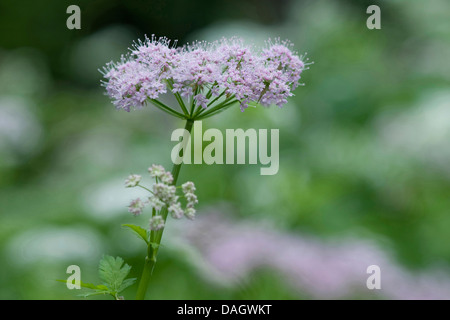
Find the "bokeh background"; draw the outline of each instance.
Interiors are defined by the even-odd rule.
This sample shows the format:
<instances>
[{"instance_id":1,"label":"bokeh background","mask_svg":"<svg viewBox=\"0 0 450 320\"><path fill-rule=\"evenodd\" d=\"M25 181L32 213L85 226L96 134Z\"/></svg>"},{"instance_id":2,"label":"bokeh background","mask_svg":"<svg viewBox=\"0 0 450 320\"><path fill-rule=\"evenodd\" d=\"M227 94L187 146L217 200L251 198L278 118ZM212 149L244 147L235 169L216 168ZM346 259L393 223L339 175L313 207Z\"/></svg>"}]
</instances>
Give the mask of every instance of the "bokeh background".
<instances>
[{"instance_id":1,"label":"bokeh background","mask_svg":"<svg viewBox=\"0 0 450 320\"><path fill-rule=\"evenodd\" d=\"M202 127L280 129L280 169L276 176L260 176L259 165L184 165L179 181L194 180L200 201L197 221L169 221L147 298L158 299L371 299L450 298L450 63L450 2L444 0L420 1L303 0L153 1L137 0L119 1L0 1L0 299L82 299L55 279L67 279L66 268L73 263L81 267L83 282L98 282L97 264L103 254L122 256L133 267L132 276L140 276L145 249L140 241L119 225L123 223L148 224L145 217L133 219L125 207L139 192L122 187L128 173L144 174L153 162L170 168L171 132L184 124L151 107L129 113L116 111L102 90L99 70L106 62L118 59L136 39L152 34L177 39L182 44L195 40L213 40L236 35L258 45L271 36L291 40L300 54L306 52L315 63L303 76L304 87L299 87L285 108L249 108L242 114L237 107L204 122ZM81 7L81 30L66 29L66 8L73 3ZM371 4L380 5L382 30L368 30L366 8ZM367 266L380 265L382 290L367 290ZM123 292L126 299L134 298L136 285Z\"/></svg>"}]
</instances>

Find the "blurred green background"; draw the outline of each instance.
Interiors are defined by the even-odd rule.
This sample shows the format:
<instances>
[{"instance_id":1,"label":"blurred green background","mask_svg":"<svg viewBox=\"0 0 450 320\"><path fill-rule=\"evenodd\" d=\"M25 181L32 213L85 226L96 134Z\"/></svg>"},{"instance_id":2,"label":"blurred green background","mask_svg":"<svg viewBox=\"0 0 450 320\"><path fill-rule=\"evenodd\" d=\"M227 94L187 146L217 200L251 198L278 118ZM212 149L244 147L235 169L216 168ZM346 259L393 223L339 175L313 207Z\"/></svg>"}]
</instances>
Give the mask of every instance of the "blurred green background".
<instances>
[{"instance_id":1,"label":"blurred green background","mask_svg":"<svg viewBox=\"0 0 450 320\"><path fill-rule=\"evenodd\" d=\"M159 163L170 169L171 131L184 124L151 107L129 113L116 111L100 87L101 74L96 70L111 60L117 60L135 40L151 34L177 39L180 44L195 40L214 40L235 35L258 44L270 37L290 38L299 53L307 52L314 65L301 77L306 86L297 88L294 96L284 108L250 108L242 114L237 107L203 122L204 128L272 128L280 130L280 169L276 176L260 176L259 165L191 165L182 167L180 181L192 180L196 183L200 202L198 217L224 202L233 207L225 213L237 222L244 221L257 224L263 221L282 233L307 235L324 242L350 236L374 241L406 270L419 271L434 267L449 271L450 257L450 51L450 2L445 0L375 1L381 8L381 30L368 30L366 9L373 1L347 0L177 1L9 1L1 0L0 8L0 299L74 299L78 293L53 280L67 278L66 267L72 264L81 266L83 282L98 282L97 265L102 254L120 255L133 267L131 276L140 276L145 248L119 225L133 221L125 207L135 194L123 188L123 180L131 173L144 174L151 163ZM157 299L292 299L309 297L308 293L294 290L278 274L262 268L237 285L223 286L203 275L197 257L182 253L167 240L167 249L161 250L148 298ZM81 9L81 30L68 30L66 8L77 3ZM126 299L133 299L137 285L124 292ZM177 221L169 221L169 230Z\"/></svg>"}]
</instances>

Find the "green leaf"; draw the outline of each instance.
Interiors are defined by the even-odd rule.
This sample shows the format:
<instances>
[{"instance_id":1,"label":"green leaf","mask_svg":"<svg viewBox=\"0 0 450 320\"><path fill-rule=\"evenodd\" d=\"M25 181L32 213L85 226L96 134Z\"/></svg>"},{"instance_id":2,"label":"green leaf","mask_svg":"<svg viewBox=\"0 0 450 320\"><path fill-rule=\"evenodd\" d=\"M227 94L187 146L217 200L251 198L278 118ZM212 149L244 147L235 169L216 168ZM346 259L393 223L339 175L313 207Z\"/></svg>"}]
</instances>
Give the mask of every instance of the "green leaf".
<instances>
[{"instance_id":1,"label":"green leaf","mask_svg":"<svg viewBox=\"0 0 450 320\"><path fill-rule=\"evenodd\" d=\"M110 290L104 285L96 285L89 283L83 283L81 280L80 283L80 287L96 290ZM57 280L55 281L66 283L73 283L72 281L64 280Z\"/></svg>"},{"instance_id":2,"label":"green leaf","mask_svg":"<svg viewBox=\"0 0 450 320\"><path fill-rule=\"evenodd\" d=\"M111 256L105 255L101 260L99 266L99 275L101 279L111 292L115 293L119 293L124 289L132 284L130 279L125 280L129 273L132 268L127 264L126 264L122 258L118 257L115 258ZM125 287L123 287L124 281L125 283Z\"/></svg>"},{"instance_id":3,"label":"green leaf","mask_svg":"<svg viewBox=\"0 0 450 320\"><path fill-rule=\"evenodd\" d=\"M82 294L77 295L84 298L86 298L91 296L100 295L105 295L109 294L111 295L110 291L108 290L104 291L100 291L90 292Z\"/></svg>"},{"instance_id":4,"label":"green leaf","mask_svg":"<svg viewBox=\"0 0 450 320\"><path fill-rule=\"evenodd\" d=\"M99 266L99 275L104 284L96 285L89 283L84 283L80 281L80 287L87 288L95 291L78 295L80 296L87 297L95 295L104 295L108 294L117 299L121 299L118 294L136 282L136 278L125 279L128 275L131 269L129 265L125 263L123 259L119 257L114 258L114 257L105 255L101 260ZM72 281L64 280L57 280L55 281L66 283L73 283Z\"/></svg>"},{"instance_id":5,"label":"green leaf","mask_svg":"<svg viewBox=\"0 0 450 320\"><path fill-rule=\"evenodd\" d=\"M96 290L105 291L109 291L109 288L107 286L103 285L99 284L101 285L96 285Z\"/></svg>"},{"instance_id":6,"label":"green leaf","mask_svg":"<svg viewBox=\"0 0 450 320\"><path fill-rule=\"evenodd\" d=\"M124 224L121 226L129 228L132 231L139 237L143 239L147 244L148 246L149 242L149 236L148 231L139 226L138 226L131 224Z\"/></svg>"},{"instance_id":7,"label":"green leaf","mask_svg":"<svg viewBox=\"0 0 450 320\"><path fill-rule=\"evenodd\" d=\"M119 289L118 292L119 293L126 289L127 288L132 285L136 282L137 278L127 278L129 279L125 279L122 283L122 284Z\"/></svg>"}]
</instances>

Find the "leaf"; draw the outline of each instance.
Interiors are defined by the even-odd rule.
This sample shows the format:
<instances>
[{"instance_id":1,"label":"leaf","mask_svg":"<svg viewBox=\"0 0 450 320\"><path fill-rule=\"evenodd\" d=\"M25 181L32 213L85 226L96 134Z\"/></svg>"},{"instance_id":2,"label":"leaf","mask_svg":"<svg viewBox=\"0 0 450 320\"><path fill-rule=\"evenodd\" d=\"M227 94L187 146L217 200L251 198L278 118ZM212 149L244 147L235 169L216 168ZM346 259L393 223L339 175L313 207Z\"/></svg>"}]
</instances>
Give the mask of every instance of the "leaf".
<instances>
[{"instance_id":1,"label":"leaf","mask_svg":"<svg viewBox=\"0 0 450 320\"><path fill-rule=\"evenodd\" d=\"M118 293L123 290L123 283L125 282L126 285L125 288L132 284L129 279L125 280L129 273L132 268L127 264L126 264L122 258L118 257L115 258L111 256L105 255L101 260L99 266L99 275L101 279L111 292Z\"/></svg>"},{"instance_id":2,"label":"leaf","mask_svg":"<svg viewBox=\"0 0 450 320\"><path fill-rule=\"evenodd\" d=\"M110 291L106 290L108 291L100 291L90 292L82 294L77 295L85 298L92 296L99 295L104 295L111 294Z\"/></svg>"},{"instance_id":3,"label":"leaf","mask_svg":"<svg viewBox=\"0 0 450 320\"><path fill-rule=\"evenodd\" d=\"M119 293L126 289L127 288L132 285L136 282L137 278L128 278L130 279L125 279L122 283L122 284L119 289L118 292Z\"/></svg>"},{"instance_id":4,"label":"leaf","mask_svg":"<svg viewBox=\"0 0 450 320\"><path fill-rule=\"evenodd\" d=\"M104 295L108 294L117 299L123 298L118 296L119 293L135 283L136 278L125 279L128 275L131 269L129 265L125 263L123 259L119 257L114 258L114 257L105 255L101 260L99 266L99 275L104 284L95 285L90 283L84 283L80 281L80 287L87 288L95 291L78 295L80 296L87 297L97 295ZM72 281L64 280L57 280L55 281L66 283L73 283Z\"/></svg>"},{"instance_id":5,"label":"leaf","mask_svg":"<svg viewBox=\"0 0 450 320\"><path fill-rule=\"evenodd\" d=\"M96 288L96 290L100 290L107 291L110 289L106 286L104 285L97 285Z\"/></svg>"},{"instance_id":6,"label":"leaf","mask_svg":"<svg viewBox=\"0 0 450 320\"><path fill-rule=\"evenodd\" d=\"M95 290L110 290L104 285L96 285L89 283L83 283L81 280L80 282L80 287L87 288ZM64 280L57 280L55 281L66 283L73 283L72 281Z\"/></svg>"},{"instance_id":7,"label":"leaf","mask_svg":"<svg viewBox=\"0 0 450 320\"><path fill-rule=\"evenodd\" d=\"M124 224L121 226L126 227L127 227L132 231L139 237L144 240L147 244L148 246L149 242L148 237L149 239L148 231L139 226L138 226L131 224Z\"/></svg>"}]
</instances>

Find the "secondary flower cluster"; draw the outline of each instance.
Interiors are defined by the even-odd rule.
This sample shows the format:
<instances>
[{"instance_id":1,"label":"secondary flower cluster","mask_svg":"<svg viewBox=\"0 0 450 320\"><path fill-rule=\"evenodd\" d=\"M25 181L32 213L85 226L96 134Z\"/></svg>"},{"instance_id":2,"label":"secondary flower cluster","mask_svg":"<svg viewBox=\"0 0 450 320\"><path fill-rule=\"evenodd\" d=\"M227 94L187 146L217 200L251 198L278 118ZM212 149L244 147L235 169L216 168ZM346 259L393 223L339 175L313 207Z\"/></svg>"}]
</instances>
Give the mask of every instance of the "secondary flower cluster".
<instances>
[{"instance_id":1,"label":"secondary flower cluster","mask_svg":"<svg viewBox=\"0 0 450 320\"><path fill-rule=\"evenodd\" d=\"M139 198L132 200L128 208L129 212L136 216L140 215L146 206L149 206L156 211L150 220L150 230L158 230L163 228L165 220L159 213L165 207L174 219L180 219L184 216L192 221L195 217L196 211L194 207L198 202L195 192L196 188L193 182L188 181L181 186L182 191L186 204L184 208L179 200L180 198L176 193L177 187L173 185L173 177L171 173L166 171L161 165L152 165L148 170L151 177L155 179L152 189L148 189L140 184L142 177L134 174L129 176L125 182L125 187L141 187L149 191L151 194L145 201Z\"/></svg>"},{"instance_id":2,"label":"secondary flower cluster","mask_svg":"<svg viewBox=\"0 0 450 320\"><path fill-rule=\"evenodd\" d=\"M252 47L244 45L243 41L237 38L225 39L211 43L198 42L178 48L170 45L170 40L164 37L158 39L153 36L143 41L139 41L130 49L130 53L122 57L118 63L109 62L102 72L106 81L102 82L107 92L116 107L128 111L133 107L142 107L148 100L157 99L163 94L169 91L187 99L194 99L195 105L205 108L210 108L219 97L234 98L239 101L242 112L250 102L257 102L265 106L274 104L280 107L287 102L287 97L292 96L292 91L298 86L301 73L307 68L302 56L298 56L292 49L292 44L287 41L268 41L265 48L257 51Z\"/></svg>"}]
</instances>

